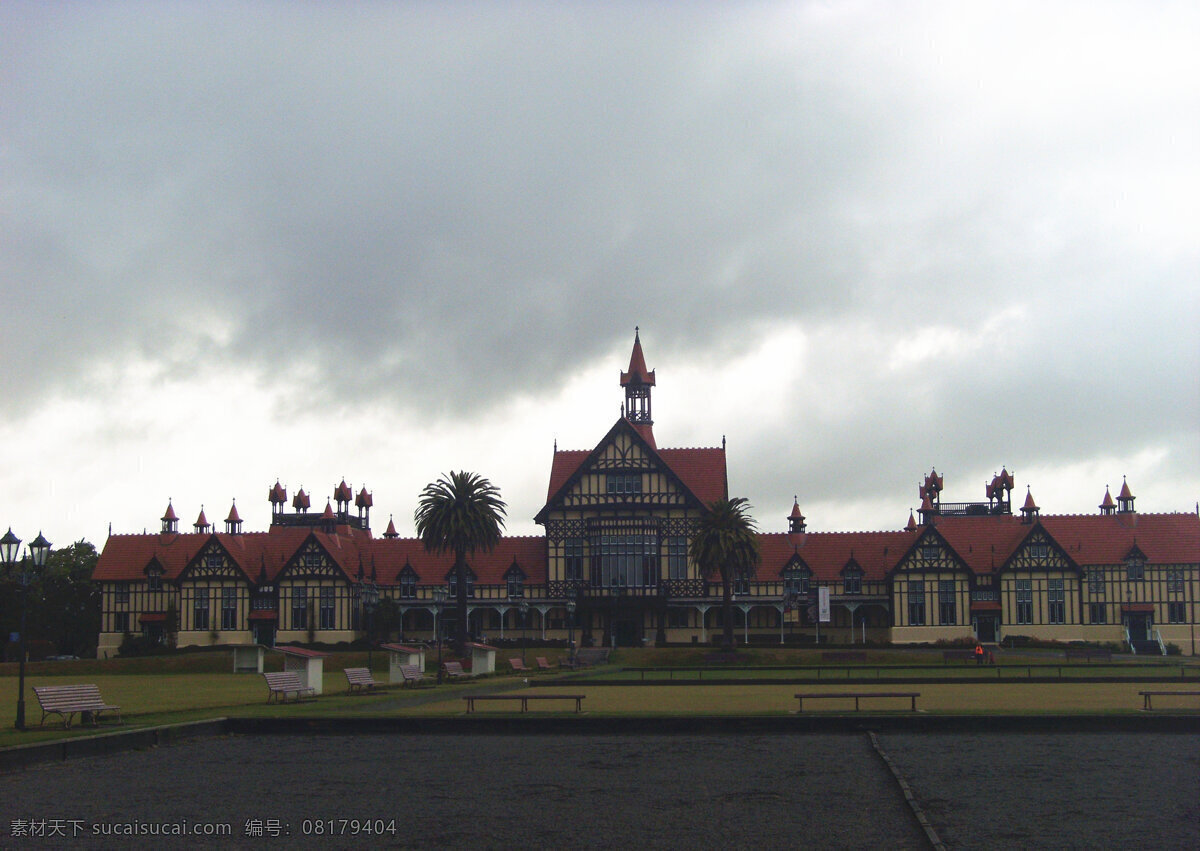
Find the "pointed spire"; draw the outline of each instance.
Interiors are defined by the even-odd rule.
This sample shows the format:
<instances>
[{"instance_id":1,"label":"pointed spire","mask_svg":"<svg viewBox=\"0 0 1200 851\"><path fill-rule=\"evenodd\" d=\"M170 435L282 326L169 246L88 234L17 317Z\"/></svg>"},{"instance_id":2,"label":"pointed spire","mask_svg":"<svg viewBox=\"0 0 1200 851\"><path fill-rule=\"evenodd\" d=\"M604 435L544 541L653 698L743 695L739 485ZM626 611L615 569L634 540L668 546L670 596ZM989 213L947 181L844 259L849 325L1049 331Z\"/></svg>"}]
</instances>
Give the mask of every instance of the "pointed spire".
<instances>
[{"instance_id":1,"label":"pointed spire","mask_svg":"<svg viewBox=\"0 0 1200 851\"><path fill-rule=\"evenodd\" d=\"M240 534L242 531L242 520L236 509L236 500L234 499L229 513L225 521L227 534Z\"/></svg>"},{"instance_id":2,"label":"pointed spire","mask_svg":"<svg viewBox=\"0 0 1200 851\"><path fill-rule=\"evenodd\" d=\"M1038 518L1040 510L1032 496L1030 487L1027 485L1027 496L1021 509L1022 519L1024 523L1031 523Z\"/></svg>"},{"instance_id":3,"label":"pointed spire","mask_svg":"<svg viewBox=\"0 0 1200 851\"><path fill-rule=\"evenodd\" d=\"M162 524L161 531L164 533L173 533L177 532L178 524L178 518L173 508L172 500L169 498L168 506L161 520Z\"/></svg>"},{"instance_id":4,"label":"pointed spire","mask_svg":"<svg viewBox=\"0 0 1200 851\"><path fill-rule=\"evenodd\" d=\"M904 531L913 532L917 531L918 527L914 514L910 507L910 516L907 524Z\"/></svg>"},{"instance_id":5,"label":"pointed spire","mask_svg":"<svg viewBox=\"0 0 1200 851\"><path fill-rule=\"evenodd\" d=\"M624 387L633 384L640 384L650 386L655 386L655 372L648 370L640 341L639 329L635 325L635 339L632 351L628 370L621 374L620 384Z\"/></svg>"},{"instance_id":6,"label":"pointed spire","mask_svg":"<svg viewBox=\"0 0 1200 851\"><path fill-rule=\"evenodd\" d=\"M652 448L657 449L652 430L653 422L651 407L651 389L655 384L655 373L646 368L645 360L642 350L638 329L635 327L635 339L628 371L621 373L620 384L625 390L625 402L621 417L634 425L638 432Z\"/></svg>"},{"instance_id":7,"label":"pointed spire","mask_svg":"<svg viewBox=\"0 0 1200 851\"><path fill-rule=\"evenodd\" d=\"M1101 504L1098 506L1102 515L1112 515L1116 510L1116 505L1111 496L1110 490L1107 484L1104 497Z\"/></svg>"},{"instance_id":8,"label":"pointed spire","mask_svg":"<svg viewBox=\"0 0 1200 851\"><path fill-rule=\"evenodd\" d=\"M202 506L200 512L194 524L193 523L194 529L197 533L205 533L211 531L211 527L206 518L203 506Z\"/></svg>"},{"instance_id":9,"label":"pointed spire","mask_svg":"<svg viewBox=\"0 0 1200 851\"><path fill-rule=\"evenodd\" d=\"M385 538L391 539L399 537L398 532L397 532L391 515L389 515L389 522L386 530L383 536Z\"/></svg>"},{"instance_id":10,"label":"pointed spire","mask_svg":"<svg viewBox=\"0 0 1200 851\"><path fill-rule=\"evenodd\" d=\"M1124 514L1129 513L1134 513L1135 509L1133 504L1135 499L1123 475L1123 485L1117 499L1118 505L1118 513Z\"/></svg>"},{"instance_id":11,"label":"pointed spire","mask_svg":"<svg viewBox=\"0 0 1200 851\"><path fill-rule=\"evenodd\" d=\"M310 498L306 493L302 487L295 493L292 503L293 508L302 513L306 513L311 506Z\"/></svg>"},{"instance_id":12,"label":"pointed spire","mask_svg":"<svg viewBox=\"0 0 1200 851\"><path fill-rule=\"evenodd\" d=\"M787 519L789 524L788 533L789 540L796 548L804 543L806 530L806 525L805 518L801 512L798 505L798 496L794 496L794 503L791 511Z\"/></svg>"}]
</instances>

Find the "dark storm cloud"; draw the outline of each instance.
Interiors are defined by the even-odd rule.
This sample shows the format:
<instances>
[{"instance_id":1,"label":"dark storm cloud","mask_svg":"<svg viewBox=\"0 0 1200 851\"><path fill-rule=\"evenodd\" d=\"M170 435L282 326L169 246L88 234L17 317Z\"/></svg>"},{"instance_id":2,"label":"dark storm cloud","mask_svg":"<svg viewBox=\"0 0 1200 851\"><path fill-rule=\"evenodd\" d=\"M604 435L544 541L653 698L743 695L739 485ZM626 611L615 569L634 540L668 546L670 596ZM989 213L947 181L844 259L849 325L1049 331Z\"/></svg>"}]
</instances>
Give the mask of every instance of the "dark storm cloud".
<instances>
[{"instance_id":1,"label":"dark storm cloud","mask_svg":"<svg viewBox=\"0 0 1200 851\"><path fill-rule=\"evenodd\" d=\"M1200 356L1195 335L1200 258L1194 241L1198 101L1185 34L1197 30L1193 13L1143 14L1121 4L1010 13L1007 6L897 8L817 4L154 4L8 5L0 13L7 66L2 81L3 311L20 319L1 342L8 418L24 415L42 395L105 393L102 368L147 361L165 377L238 371L285 391L279 415L372 406L428 419L473 417L515 394L550 392L642 325L652 366L724 362L775 328L824 329L824 347L784 393L796 433L763 434L748 460L764 491L793 493L796 467L847 497L893 488L899 464L914 481L928 464L1034 463L1039 453L1067 460L1165 442L1180 459L1196 458ZM898 368L893 348L923 331L955 342ZM853 405L812 406L822 381L837 382ZM978 349L971 341L997 315L1014 325Z\"/></svg>"}]
</instances>

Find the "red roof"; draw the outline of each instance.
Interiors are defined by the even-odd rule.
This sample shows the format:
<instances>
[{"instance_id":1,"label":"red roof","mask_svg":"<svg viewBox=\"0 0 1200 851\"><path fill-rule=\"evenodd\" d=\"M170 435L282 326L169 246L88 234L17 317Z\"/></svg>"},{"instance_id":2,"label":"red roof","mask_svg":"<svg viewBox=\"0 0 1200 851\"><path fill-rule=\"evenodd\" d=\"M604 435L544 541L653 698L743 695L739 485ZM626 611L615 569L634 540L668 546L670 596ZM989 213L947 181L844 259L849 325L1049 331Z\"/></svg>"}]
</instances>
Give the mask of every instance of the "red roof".
<instances>
[{"instance_id":1,"label":"red roof","mask_svg":"<svg viewBox=\"0 0 1200 851\"><path fill-rule=\"evenodd\" d=\"M430 555L418 538L374 539L368 531L339 524L333 533L310 527L274 526L269 531L236 535L205 533L157 535L115 535L108 538L92 575L96 581L144 581L146 566L155 560L162 567L164 580L175 581L204 547L214 540L223 547L232 562L251 582L273 582L312 536L350 582L358 575L359 564L373 564L380 584L395 584L406 563L411 564L422 584L442 584L453 565L452 554ZM468 555L468 563L480 584L501 584L514 559L525 573L527 582L541 584L547 580L546 545L544 537L503 537L493 552Z\"/></svg>"},{"instance_id":2,"label":"red roof","mask_svg":"<svg viewBox=\"0 0 1200 851\"><path fill-rule=\"evenodd\" d=\"M307 658L324 658L332 654L324 652L301 647L287 646L276 646L273 649L283 654Z\"/></svg>"},{"instance_id":3,"label":"red roof","mask_svg":"<svg viewBox=\"0 0 1200 851\"><path fill-rule=\"evenodd\" d=\"M350 502L353 498L353 491L343 478L339 485L335 487L333 495L334 500L340 502Z\"/></svg>"},{"instance_id":4,"label":"red roof","mask_svg":"<svg viewBox=\"0 0 1200 851\"><path fill-rule=\"evenodd\" d=\"M269 490L268 497L269 501L273 504L282 504L286 502L286 491L277 479L275 485Z\"/></svg>"},{"instance_id":5,"label":"red roof","mask_svg":"<svg viewBox=\"0 0 1200 851\"><path fill-rule=\"evenodd\" d=\"M808 532L803 537L803 543L796 547L785 533L767 533L759 535L760 559L757 577L761 582L775 578L794 556L798 556L812 572L814 580L835 582L852 559L862 569L865 580L882 580L908 549L913 539L910 534L903 532L862 532L840 533Z\"/></svg>"},{"instance_id":6,"label":"red roof","mask_svg":"<svg viewBox=\"0 0 1200 851\"><path fill-rule=\"evenodd\" d=\"M231 508L225 522L230 523L241 523L242 521L237 511L235 501L231 506Z\"/></svg>"}]
</instances>

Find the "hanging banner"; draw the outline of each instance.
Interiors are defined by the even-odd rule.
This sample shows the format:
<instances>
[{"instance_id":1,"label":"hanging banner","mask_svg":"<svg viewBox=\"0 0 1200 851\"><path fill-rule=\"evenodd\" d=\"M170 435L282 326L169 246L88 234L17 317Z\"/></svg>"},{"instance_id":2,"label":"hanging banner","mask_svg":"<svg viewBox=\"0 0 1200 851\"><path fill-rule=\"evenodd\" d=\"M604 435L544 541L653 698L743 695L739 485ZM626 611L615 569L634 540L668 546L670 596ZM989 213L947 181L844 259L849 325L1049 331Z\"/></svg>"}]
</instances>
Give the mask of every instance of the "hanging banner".
<instances>
[{"instance_id":1,"label":"hanging banner","mask_svg":"<svg viewBox=\"0 0 1200 851\"><path fill-rule=\"evenodd\" d=\"M830 622L830 589L825 586L821 586L818 590L818 600L819 618L820 622L825 623Z\"/></svg>"}]
</instances>

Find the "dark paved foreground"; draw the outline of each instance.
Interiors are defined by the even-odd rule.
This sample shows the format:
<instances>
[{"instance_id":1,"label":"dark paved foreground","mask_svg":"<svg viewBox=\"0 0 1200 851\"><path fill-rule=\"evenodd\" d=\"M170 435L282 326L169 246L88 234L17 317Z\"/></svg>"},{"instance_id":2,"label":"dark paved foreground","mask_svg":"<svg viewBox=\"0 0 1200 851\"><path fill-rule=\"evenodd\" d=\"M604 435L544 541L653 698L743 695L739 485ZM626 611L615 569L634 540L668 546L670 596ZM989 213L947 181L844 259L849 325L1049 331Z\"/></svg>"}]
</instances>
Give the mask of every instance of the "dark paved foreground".
<instances>
[{"instance_id":1,"label":"dark paved foreground","mask_svg":"<svg viewBox=\"0 0 1200 851\"><path fill-rule=\"evenodd\" d=\"M142 751L49 764L0 775L0 844L4 847L167 848L232 847L608 848L626 845L649 848L928 848L896 782L863 734L663 735L394 735L349 736L224 736ZM878 737L948 846L970 848L1021 847L1119 847L1194 848L1200 846L1197 788L1200 775L1200 739L1185 734L883 734ZM228 823L233 835L217 838L96 835L113 824L148 830L151 823L195 827ZM339 819L395 823L396 834L328 836L354 828ZM19 837L30 821L67 834L50 840ZM272 832L276 822L288 838L252 838L246 830Z\"/></svg>"}]
</instances>

